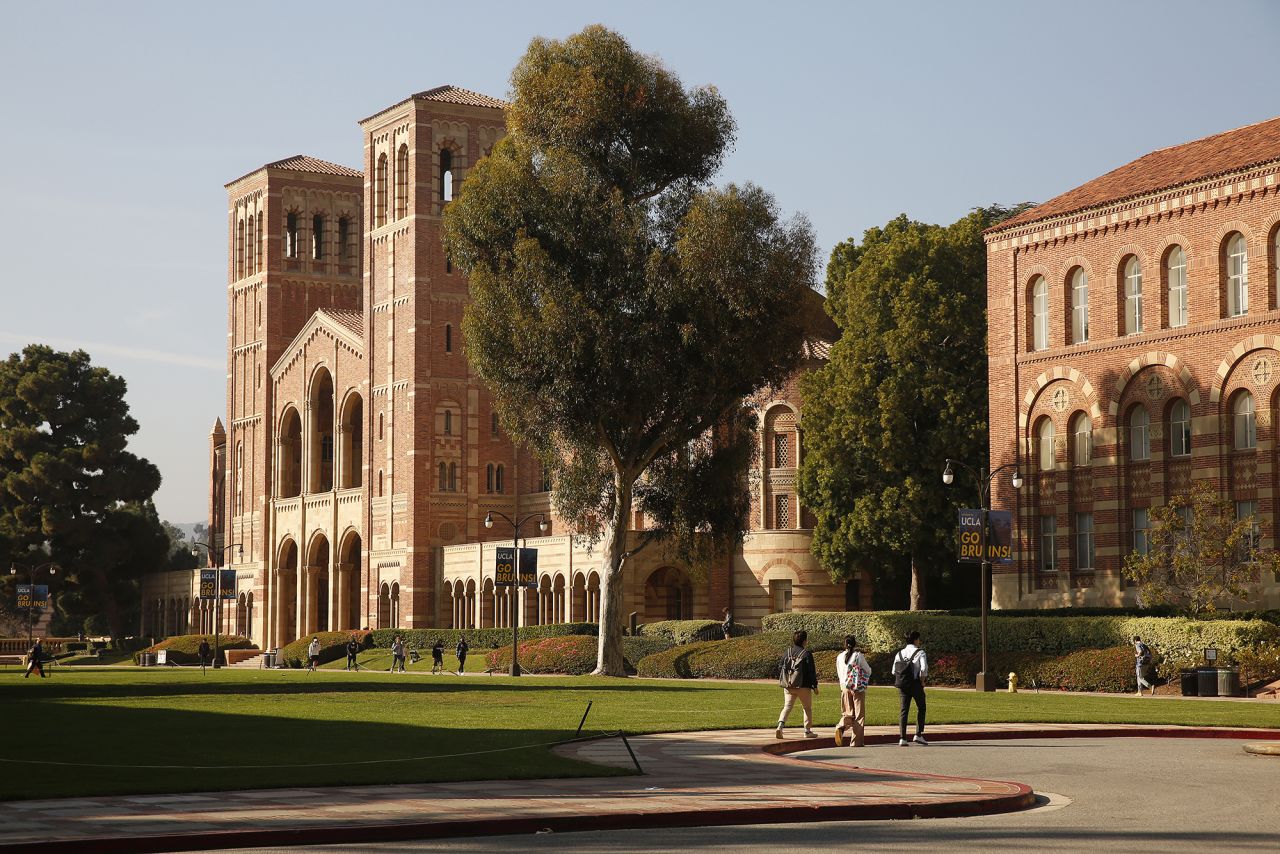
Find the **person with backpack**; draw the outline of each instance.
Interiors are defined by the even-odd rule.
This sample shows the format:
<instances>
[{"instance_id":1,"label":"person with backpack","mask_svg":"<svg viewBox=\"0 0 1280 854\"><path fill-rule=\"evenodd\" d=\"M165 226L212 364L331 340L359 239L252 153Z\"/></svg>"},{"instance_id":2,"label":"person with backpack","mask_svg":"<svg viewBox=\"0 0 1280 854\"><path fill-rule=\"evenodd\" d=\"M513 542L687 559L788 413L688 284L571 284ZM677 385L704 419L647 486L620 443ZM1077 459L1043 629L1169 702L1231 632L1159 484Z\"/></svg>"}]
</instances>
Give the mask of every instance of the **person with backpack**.
<instances>
[{"instance_id":1,"label":"person with backpack","mask_svg":"<svg viewBox=\"0 0 1280 854\"><path fill-rule=\"evenodd\" d=\"M395 672L398 664L401 673L406 672L405 657L405 646L403 641L398 634L394 638L391 646L392 660L390 672Z\"/></svg>"},{"instance_id":2,"label":"person with backpack","mask_svg":"<svg viewBox=\"0 0 1280 854\"><path fill-rule=\"evenodd\" d=\"M207 638L202 638L197 651L201 668L203 673L207 665L211 662L212 652Z\"/></svg>"},{"instance_id":3,"label":"person with backpack","mask_svg":"<svg viewBox=\"0 0 1280 854\"><path fill-rule=\"evenodd\" d=\"M841 718L835 730L835 744L843 747L843 736L846 729L852 732L852 747L865 747L864 733L865 707L865 691L870 679L872 670L863 653L857 649L857 640L852 634L845 637L845 650L836 659L837 680L841 688Z\"/></svg>"},{"instance_id":4,"label":"person with backpack","mask_svg":"<svg viewBox=\"0 0 1280 854\"><path fill-rule=\"evenodd\" d=\"M360 644L355 635L352 635L346 646L346 671L356 670L357 672L360 668L357 660L357 655L360 649Z\"/></svg>"},{"instance_id":5,"label":"person with backpack","mask_svg":"<svg viewBox=\"0 0 1280 854\"><path fill-rule=\"evenodd\" d=\"M926 717L926 702L924 684L928 671L926 655L919 643L920 635L919 631L911 631L906 638L906 644L895 656L892 666L895 687L900 691L900 710L899 721L900 735L899 746L909 746L906 736L908 718L911 702L916 701L916 733L914 739L915 744L927 746L924 732Z\"/></svg>"},{"instance_id":6,"label":"person with backpack","mask_svg":"<svg viewBox=\"0 0 1280 854\"><path fill-rule=\"evenodd\" d=\"M432 669L432 674L443 672L443 661L444 645L442 639L437 638L431 649L433 662Z\"/></svg>"},{"instance_id":7,"label":"person with backpack","mask_svg":"<svg viewBox=\"0 0 1280 854\"><path fill-rule=\"evenodd\" d=\"M774 736L779 739L783 738L785 723L797 699L803 708L804 738L816 738L812 730L812 698L818 694L818 681L815 662L811 651L807 649L807 631L799 630L794 633L791 646L785 652L781 662L779 682L784 691L784 701Z\"/></svg>"},{"instance_id":8,"label":"person with backpack","mask_svg":"<svg viewBox=\"0 0 1280 854\"><path fill-rule=\"evenodd\" d=\"M34 670L42 678L47 678L43 664L44 658L44 650L41 638L36 638L32 646L28 652L27 661L24 678L28 678Z\"/></svg>"},{"instance_id":9,"label":"person with backpack","mask_svg":"<svg viewBox=\"0 0 1280 854\"><path fill-rule=\"evenodd\" d=\"M318 666L320 653L320 644L317 637L314 637L308 646L308 672L314 672Z\"/></svg>"},{"instance_id":10,"label":"person with backpack","mask_svg":"<svg viewBox=\"0 0 1280 854\"><path fill-rule=\"evenodd\" d=\"M1153 655L1150 647L1141 640L1140 636L1134 636L1133 640L1135 652L1136 675L1137 681L1137 695L1142 697L1142 690L1144 686L1148 688L1151 695L1154 695L1154 676L1151 672L1153 668ZM1148 676L1152 677L1149 681Z\"/></svg>"},{"instance_id":11,"label":"person with backpack","mask_svg":"<svg viewBox=\"0 0 1280 854\"><path fill-rule=\"evenodd\" d=\"M456 646L455 651L458 661L458 667L457 674L462 676L465 671L465 662L469 646L464 636L460 636Z\"/></svg>"}]
</instances>

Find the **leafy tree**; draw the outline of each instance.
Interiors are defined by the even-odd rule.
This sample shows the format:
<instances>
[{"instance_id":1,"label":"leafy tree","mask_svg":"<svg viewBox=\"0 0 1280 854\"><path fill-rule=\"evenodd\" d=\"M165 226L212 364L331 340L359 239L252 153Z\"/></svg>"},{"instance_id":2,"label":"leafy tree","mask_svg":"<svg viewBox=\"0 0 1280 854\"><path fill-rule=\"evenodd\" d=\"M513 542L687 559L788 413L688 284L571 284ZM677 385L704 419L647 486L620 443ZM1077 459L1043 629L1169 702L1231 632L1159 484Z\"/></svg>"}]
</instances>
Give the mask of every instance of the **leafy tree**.
<instances>
[{"instance_id":1,"label":"leafy tree","mask_svg":"<svg viewBox=\"0 0 1280 854\"><path fill-rule=\"evenodd\" d=\"M166 520L160 523L168 541L168 548L165 564L165 568L172 570L183 570L192 569L198 566L200 562L200 558L192 554L192 543L184 531ZM197 526L197 531L203 526Z\"/></svg>"},{"instance_id":2,"label":"leafy tree","mask_svg":"<svg viewBox=\"0 0 1280 854\"><path fill-rule=\"evenodd\" d=\"M1190 492L1150 510L1149 546L1145 555L1135 550L1125 560L1124 575L1137 585L1141 601L1147 606L1169 604L1194 614L1212 611L1226 600L1248 600L1251 586L1258 582L1260 570L1280 571L1280 553L1260 549L1261 525L1255 517L1237 519L1232 502L1219 494L1209 481L1197 481Z\"/></svg>"},{"instance_id":3,"label":"leafy tree","mask_svg":"<svg viewBox=\"0 0 1280 854\"><path fill-rule=\"evenodd\" d=\"M781 381L798 362L804 333L795 308L810 288L815 263L812 231L804 219L782 222L772 198L756 186L709 187L733 136L734 125L724 101L713 87L685 90L678 78L655 58L639 54L618 34L596 25L564 41L535 39L512 74L514 99L508 113L508 134L472 171L445 215L446 246L453 260L468 272L472 300L463 319L469 360L493 393L505 430L535 449L555 473L555 507L582 536L602 541L601 627L597 672L622 676L622 575L626 562L654 541L703 562L740 539L747 512L741 471L750 456L750 418L742 402L767 384ZM634 507L657 520L643 535L627 536Z\"/></svg>"},{"instance_id":4,"label":"leafy tree","mask_svg":"<svg viewBox=\"0 0 1280 854\"><path fill-rule=\"evenodd\" d=\"M147 515L124 505L147 502L160 484L160 473L152 464L126 450L128 438L139 430L125 403L126 382L105 369L92 366L85 351L57 352L43 345L31 345L0 363L0 557L25 563L37 552L58 563L58 611L78 629L88 612L103 611L116 635L124 628L118 615L137 605L136 587L116 583L121 570L116 537L141 538L140 524L152 524L154 509ZM157 519L153 529L164 537Z\"/></svg>"},{"instance_id":5,"label":"leafy tree","mask_svg":"<svg viewBox=\"0 0 1280 854\"><path fill-rule=\"evenodd\" d=\"M945 579L939 568L954 566L953 545L957 505L972 503L974 497L961 488L949 489L940 480L945 457L977 462L987 457L986 259L982 231L1024 208L977 209L951 226L928 225L901 216L835 248L828 266L827 309L842 331L827 365L802 379L806 451L800 470L799 493L817 518L811 550L836 581L845 580L861 568L886 579L906 568L910 573L910 607L924 608L928 583Z\"/></svg>"}]
</instances>

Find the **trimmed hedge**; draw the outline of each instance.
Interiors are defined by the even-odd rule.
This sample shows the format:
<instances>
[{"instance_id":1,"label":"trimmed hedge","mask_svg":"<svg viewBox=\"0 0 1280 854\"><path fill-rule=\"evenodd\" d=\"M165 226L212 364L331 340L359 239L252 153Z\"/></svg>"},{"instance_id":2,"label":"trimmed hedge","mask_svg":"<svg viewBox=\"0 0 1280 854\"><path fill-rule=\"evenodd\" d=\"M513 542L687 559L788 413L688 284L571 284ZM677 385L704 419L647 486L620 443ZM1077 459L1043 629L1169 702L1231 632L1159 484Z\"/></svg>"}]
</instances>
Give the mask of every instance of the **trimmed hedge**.
<instances>
[{"instance_id":1,"label":"trimmed hedge","mask_svg":"<svg viewBox=\"0 0 1280 854\"><path fill-rule=\"evenodd\" d=\"M153 653L165 649L168 661L177 664L199 664L198 648L202 640L208 640L211 650L215 647L214 635L197 634L170 637L160 642L134 653L134 664L140 664L142 654ZM241 636L227 635L219 635L217 647L221 650L236 649L251 649L256 647L252 641Z\"/></svg>"},{"instance_id":2,"label":"trimmed hedge","mask_svg":"<svg viewBox=\"0 0 1280 854\"><path fill-rule=\"evenodd\" d=\"M989 619L989 652L1002 652L1062 654L1082 649L1104 649L1128 644L1134 635L1139 635L1163 656L1176 663L1199 661L1206 646L1216 646L1228 660L1238 651L1280 642L1280 626L1260 620L1197 620L1180 617L1009 617L992 615ZM904 611L875 612L796 612L767 615L762 622L766 632L789 632L803 628L812 634L855 635L865 650L896 651L909 629L920 630L927 648L961 652L980 651L980 622L978 618Z\"/></svg>"},{"instance_id":3,"label":"trimmed hedge","mask_svg":"<svg viewBox=\"0 0 1280 854\"><path fill-rule=\"evenodd\" d=\"M1186 616L1185 612L1171 606L1150 607L1068 607L1037 609L1002 609L991 613L1002 617L1091 616L1136 617L1173 617ZM1231 611L1219 610L1196 615L1195 620L1252 620L1259 619L1280 625L1280 609ZM957 616L977 617L981 614L978 607L953 609L942 613Z\"/></svg>"},{"instance_id":4,"label":"trimmed hedge","mask_svg":"<svg viewBox=\"0 0 1280 854\"><path fill-rule=\"evenodd\" d=\"M370 647L370 632L364 631L349 630L318 632L299 638L279 650L276 660L282 665L299 669L307 664L307 651L313 637L318 638L320 644L319 663L323 664L344 657L346 653L346 645L354 634L363 650Z\"/></svg>"},{"instance_id":5,"label":"trimmed hedge","mask_svg":"<svg viewBox=\"0 0 1280 854\"><path fill-rule=\"evenodd\" d=\"M717 638L722 637L722 622L715 620L668 620L647 623L637 627L638 635L643 636L666 638L677 644L683 644L710 639L707 634L713 634Z\"/></svg>"},{"instance_id":6,"label":"trimmed hedge","mask_svg":"<svg viewBox=\"0 0 1280 854\"><path fill-rule=\"evenodd\" d=\"M763 633L750 636L685 644L644 658L637 664L637 674L643 677L667 678L777 679L781 659L791 640L791 633ZM843 648L843 641L831 635L823 636L810 633L809 648L815 651L815 663L818 663L818 653ZM834 652L830 656L831 677L834 681ZM820 664L818 676L823 677Z\"/></svg>"},{"instance_id":7,"label":"trimmed hedge","mask_svg":"<svg viewBox=\"0 0 1280 854\"><path fill-rule=\"evenodd\" d=\"M537 639L519 643L521 669L531 673L548 674L586 675L594 671L597 662L598 640L594 637L579 635L565 636ZM628 670L634 672L636 662L669 646L671 641L657 638L625 637L623 641L623 650ZM486 658L489 667L505 672L510 669L511 649L509 645L490 651Z\"/></svg>"},{"instance_id":8,"label":"trimmed hedge","mask_svg":"<svg viewBox=\"0 0 1280 854\"><path fill-rule=\"evenodd\" d=\"M421 651L430 649L438 639L443 640L447 650L452 650L456 645L460 636L465 636L470 647L477 648L496 648L511 643L511 628L457 629L399 629L390 628L374 630L372 634L372 647L389 648L395 637L400 636L408 648L417 648ZM517 629L520 641L565 636L598 636L598 625L594 623L566 623L545 625L521 626Z\"/></svg>"}]
</instances>

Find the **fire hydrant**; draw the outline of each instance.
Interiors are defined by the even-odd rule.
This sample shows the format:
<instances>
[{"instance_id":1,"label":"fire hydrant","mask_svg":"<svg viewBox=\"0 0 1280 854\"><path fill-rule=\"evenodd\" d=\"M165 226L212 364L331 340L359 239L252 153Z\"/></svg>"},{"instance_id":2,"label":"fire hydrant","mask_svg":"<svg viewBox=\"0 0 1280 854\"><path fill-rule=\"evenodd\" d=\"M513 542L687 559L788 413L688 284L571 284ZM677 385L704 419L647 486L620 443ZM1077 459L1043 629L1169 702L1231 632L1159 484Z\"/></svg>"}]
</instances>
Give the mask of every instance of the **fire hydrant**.
<instances>
[{"instance_id":1,"label":"fire hydrant","mask_svg":"<svg viewBox=\"0 0 1280 854\"><path fill-rule=\"evenodd\" d=\"M1015 671L1008 674L1008 693L1016 693L1018 686L1018 676Z\"/></svg>"}]
</instances>

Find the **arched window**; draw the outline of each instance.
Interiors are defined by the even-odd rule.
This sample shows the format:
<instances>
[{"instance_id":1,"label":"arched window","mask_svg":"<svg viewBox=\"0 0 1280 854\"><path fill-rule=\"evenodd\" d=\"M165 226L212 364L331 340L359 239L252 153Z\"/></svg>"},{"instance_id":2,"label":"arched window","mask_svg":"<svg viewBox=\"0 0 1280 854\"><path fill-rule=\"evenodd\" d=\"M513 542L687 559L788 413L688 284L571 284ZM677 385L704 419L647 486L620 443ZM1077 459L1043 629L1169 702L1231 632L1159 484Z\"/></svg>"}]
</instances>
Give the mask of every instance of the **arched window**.
<instances>
[{"instance_id":1,"label":"arched window","mask_svg":"<svg viewBox=\"0 0 1280 854\"><path fill-rule=\"evenodd\" d=\"M440 462L438 466L438 491L442 492L446 491L448 483L448 471L446 463Z\"/></svg>"},{"instance_id":2,"label":"arched window","mask_svg":"<svg viewBox=\"0 0 1280 854\"><path fill-rule=\"evenodd\" d=\"M1075 344L1084 343L1089 340L1089 294L1088 277L1083 268L1077 267L1071 277L1072 310L1071 321L1071 343Z\"/></svg>"},{"instance_id":3,"label":"arched window","mask_svg":"<svg viewBox=\"0 0 1280 854\"><path fill-rule=\"evenodd\" d=\"M266 245L267 236L263 226L263 214L260 210L256 216L256 226L258 246L256 254L255 272L261 273L265 265Z\"/></svg>"},{"instance_id":4,"label":"arched window","mask_svg":"<svg viewBox=\"0 0 1280 854\"><path fill-rule=\"evenodd\" d=\"M1053 471L1055 464L1055 428L1051 419L1046 417L1042 419L1037 428L1037 438L1039 469L1043 472Z\"/></svg>"},{"instance_id":5,"label":"arched window","mask_svg":"<svg viewBox=\"0 0 1280 854\"><path fill-rule=\"evenodd\" d=\"M374 199L375 227L386 225L387 209L387 158L385 153L379 155L376 166Z\"/></svg>"},{"instance_id":6,"label":"arched window","mask_svg":"<svg viewBox=\"0 0 1280 854\"><path fill-rule=\"evenodd\" d=\"M1167 268L1169 327L1174 328L1186 326L1188 322L1188 300L1186 256L1181 247L1175 245L1167 255Z\"/></svg>"},{"instance_id":7,"label":"arched window","mask_svg":"<svg viewBox=\"0 0 1280 854\"><path fill-rule=\"evenodd\" d=\"M494 492L494 468L493 464L488 464L486 467L486 490L489 494Z\"/></svg>"},{"instance_id":8,"label":"arched window","mask_svg":"<svg viewBox=\"0 0 1280 854\"><path fill-rule=\"evenodd\" d=\"M1123 269L1125 317L1125 334L1130 335L1141 333L1143 329L1143 301L1141 264L1136 256L1131 256L1125 264Z\"/></svg>"},{"instance_id":9,"label":"arched window","mask_svg":"<svg viewBox=\"0 0 1280 854\"><path fill-rule=\"evenodd\" d=\"M1141 461L1150 459L1149 414L1144 406L1138 405L1130 412L1129 425L1130 436L1129 447L1131 461Z\"/></svg>"},{"instance_id":10,"label":"arched window","mask_svg":"<svg viewBox=\"0 0 1280 854\"><path fill-rule=\"evenodd\" d=\"M1033 350L1042 350L1048 348L1049 336L1049 305L1048 284L1044 276L1039 276L1035 279L1032 289L1033 328L1032 333Z\"/></svg>"},{"instance_id":11,"label":"arched window","mask_svg":"<svg viewBox=\"0 0 1280 854\"><path fill-rule=\"evenodd\" d=\"M395 214L396 219L404 217L407 213L409 177L409 158L407 145L402 144L397 151L396 165Z\"/></svg>"},{"instance_id":12,"label":"arched window","mask_svg":"<svg viewBox=\"0 0 1280 854\"><path fill-rule=\"evenodd\" d=\"M496 437L499 433L499 417L497 412L494 410L491 414L491 436Z\"/></svg>"},{"instance_id":13,"label":"arched window","mask_svg":"<svg viewBox=\"0 0 1280 854\"><path fill-rule=\"evenodd\" d=\"M254 275L257 271L257 244L254 215L250 214L246 223L246 244L245 248L246 260L246 275Z\"/></svg>"},{"instance_id":14,"label":"arched window","mask_svg":"<svg viewBox=\"0 0 1280 854\"><path fill-rule=\"evenodd\" d=\"M495 486L497 493L502 494L504 493L504 466L500 464L496 467L495 480Z\"/></svg>"},{"instance_id":15,"label":"arched window","mask_svg":"<svg viewBox=\"0 0 1280 854\"><path fill-rule=\"evenodd\" d=\"M325 221L324 215L319 214L313 215L312 228L312 257L317 260L322 259L324 255Z\"/></svg>"},{"instance_id":16,"label":"arched window","mask_svg":"<svg viewBox=\"0 0 1280 854\"><path fill-rule=\"evenodd\" d=\"M243 443L238 441L236 451L236 515L243 514L244 511L243 498L244 472Z\"/></svg>"},{"instance_id":17,"label":"arched window","mask_svg":"<svg viewBox=\"0 0 1280 854\"><path fill-rule=\"evenodd\" d=\"M1073 465L1077 467L1090 466L1092 457L1092 427L1091 420L1085 413L1078 413L1072 421L1071 429L1072 435L1072 457Z\"/></svg>"},{"instance_id":18,"label":"arched window","mask_svg":"<svg viewBox=\"0 0 1280 854\"><path fill-rule=\"evenodd\" d=\"M234 279L239 279L244 278L245 272L245 223L243 219L239 219L237 223L235 238L235 262Z\"/></svg>"},{"instance_id":19,"label":"arched window","mask_svg":"<svg viewBox=\"0 0 1280 854\"><path fill-rule=\"evenodd\" d=\"M289 258L298 258L298 230L299 226L298 219L298 214L295 212L289 212L286 217L285 242L285 255Z\"/></svg>"},{"instance_id":20,"label":"arched window","mask_svg":"<svg viewBox=\"0 0 1280 854\"><path fill-rule=\"evenodd\" d=\"M444 435L452 435L452 410L445 409L443 416L443 431Z\"/></svg>"},{"instance_id":21,"label":"arched window","mask_svg":"<svg viewBox=\"0 0 1280 854\"><path fill-rule=\"evenodd\" d=\"M1249 306L1247 246L1243 235L1237 232L1232 234L1226 242L1227 306L1228 316L1238 316L1246 314Z\"/></svg>"},{"instance_id":22,"label":"arched window","mask_svg":"<svg viewBox=\"0 0 1280 854\"><path fill-rule=\"evenodd\" d=\"M445 324L444 333L444 349L446 353L452 353L452 328L451 324Z\"/></svg>"},{"instance_id":23,"label":"arched window","mask_svg":"<svg viewBox=\"0 0 1280 854\"><path fill-rule=\"evenodd\" d=\"M1192 431L1190 405L1184 400L1176 400L1170 408L1170 456L1175 457L1184 457L1190 455L1192 445L1191 441Z\"/></svg>"},{"instance_id":24,"label":"arched window","mask_svg":"<svg viewBox=\"0 0 1280 854\"><path fill-rule=\"evenodd\" d=\"M446 148L441 148L439 155L441 199L444 201L451 201L453 197L453 173L452 154L450 150Z\"/></svg>"},{"instance_id":25,"label":"arched window","mask_svg":"<svg viewBox=\"0 0 1280 854\"><path fill-rule=\"evenodd\" d=\"M350 256L350 221L348 217L344 216L338 218L337 235L337 249L339 261L348 261Z\"/></svg>"},{"instance_id":26,"label":"arched window","mask_svg":"<svg viewBox=\"0 0 1280 854\"><path fill-rule=\"evenodd\" d=\"M379 498L383 496L384 479L383 478L383 471L379 469L378 476L378 490L377 494Z\"/></svg>"},{"instance_id":27,"label":"arched window","mask_svg":"<svg viewBox=\"0 0 1280 854\"><path fill-rule=\"evenodd\" d=\"M1257 442L1256 431L1256 419L1254 399L1250 392L1244 391L1239 393L1233 402L1232 412L1233 428L1233 448L1237 450L1255 449Z\"/></svg>"},{"instance_id":28,"label":"arched window","mask_svg":"<svg viewBox=\"0 0 1280 854\"><path fill-rule=\"evenodd\" d=\"M450 463L448 473L448 491L453 492L457 491L457 463Z\"/></svg>"}]
</instances>

